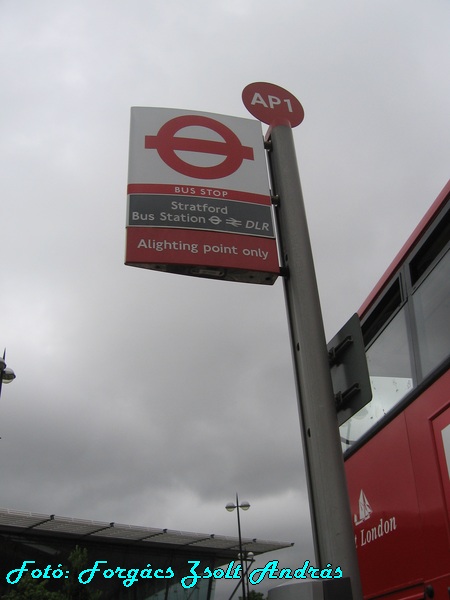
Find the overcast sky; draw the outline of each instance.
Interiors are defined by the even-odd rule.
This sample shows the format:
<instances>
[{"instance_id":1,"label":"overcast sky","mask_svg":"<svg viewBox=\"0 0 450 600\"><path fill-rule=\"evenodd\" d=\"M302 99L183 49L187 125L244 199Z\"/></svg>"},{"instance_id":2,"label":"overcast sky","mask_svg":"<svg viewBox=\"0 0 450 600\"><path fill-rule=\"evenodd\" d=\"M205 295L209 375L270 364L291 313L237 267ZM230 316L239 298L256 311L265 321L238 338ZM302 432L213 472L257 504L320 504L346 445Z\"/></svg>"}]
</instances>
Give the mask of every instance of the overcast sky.
<instances>
[{"instance_id":1,"label":"overcast sky","mask_svg":"<svg viewBox=\"0 0 450 600\"><path fill-rule=\"evenodd\" d=\"M331 338L360 305L448 179L450 159L449 0L277 0L107 0L0 0L0 257L0 349L7 348L7 363L18 375L13 385L3 387L0 408L0 507L129 524L237 536L236 517L223 508L237 493L252 505L241 521L244 536L295 542L295 548L275 554L285 567L312 559L309 514L282 282L267 286L213 281L160 273L124 266L126 200L130 106L169 107L250 118L240 98L244 86L255 81L269 81L288 89L303 103L305 120L294 132L327 338Z\"/></svg>"}]
</instances>

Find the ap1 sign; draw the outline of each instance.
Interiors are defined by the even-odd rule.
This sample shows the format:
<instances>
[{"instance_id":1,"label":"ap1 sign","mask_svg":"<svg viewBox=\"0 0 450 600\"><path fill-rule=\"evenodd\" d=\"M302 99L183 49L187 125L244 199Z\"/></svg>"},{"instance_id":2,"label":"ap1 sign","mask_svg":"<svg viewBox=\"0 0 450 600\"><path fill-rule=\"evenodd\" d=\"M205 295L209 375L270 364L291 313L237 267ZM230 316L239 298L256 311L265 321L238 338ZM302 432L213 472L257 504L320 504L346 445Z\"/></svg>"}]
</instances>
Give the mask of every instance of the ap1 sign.
<instances>
[{"instance_id":1,"label":"ap1 sign","mask_svg":"<svg viewBox=\"0 0 450 600\"><path fill-rule=\"evenodd\" d=\"M254 117L270 126L280 125L284 124L294 128L303 121L304 115L304 111L302 106L295 96L283 88L274 84L263 82L257 82L248 85L242 92L242 99L244 104L247 109Z\"/></svg>"}]
</instances>

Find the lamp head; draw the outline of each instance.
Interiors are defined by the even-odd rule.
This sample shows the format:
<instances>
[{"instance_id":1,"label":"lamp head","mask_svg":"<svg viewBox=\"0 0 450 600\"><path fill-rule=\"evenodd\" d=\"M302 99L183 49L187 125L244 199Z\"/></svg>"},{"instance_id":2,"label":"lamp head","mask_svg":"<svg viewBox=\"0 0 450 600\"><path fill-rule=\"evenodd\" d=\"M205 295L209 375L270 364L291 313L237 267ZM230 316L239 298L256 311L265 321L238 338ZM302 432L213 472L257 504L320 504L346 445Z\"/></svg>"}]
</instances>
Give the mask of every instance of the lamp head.
<instances>
[{"instance_id":1,"label":"lamp head","mask_svg":"<svg viewBox=\"0 0 450 600\"><path fill-rule=\"evenodd\" d=\"M0 372L1 372L1 376L2 382L6 384L9 383L14 380L16 376L14 372L11 368L5 367ZM0 361L1 363L1 358Z\"/></svg>"}]
</instances>

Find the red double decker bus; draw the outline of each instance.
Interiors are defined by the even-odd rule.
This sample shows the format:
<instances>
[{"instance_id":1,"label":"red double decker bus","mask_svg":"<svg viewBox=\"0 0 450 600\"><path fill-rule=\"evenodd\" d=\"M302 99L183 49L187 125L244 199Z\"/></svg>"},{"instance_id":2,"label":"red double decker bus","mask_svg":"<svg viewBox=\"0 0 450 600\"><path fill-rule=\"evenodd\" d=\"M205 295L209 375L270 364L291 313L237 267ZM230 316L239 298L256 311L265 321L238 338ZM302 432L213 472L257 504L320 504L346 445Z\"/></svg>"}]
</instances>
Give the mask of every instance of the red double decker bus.
<instances>
[{"instance_id":1,"label":"red double decker bus","mask_svg":"<svg viewBox=\"0 0 450 600\"><path fill-rule=\"evenodd\" d=\"M450 599L450 256L450 180L359 311L373 396L370 402L340 427L364 598L414 599L425 598Z\"/></svg>"}]
</instances>

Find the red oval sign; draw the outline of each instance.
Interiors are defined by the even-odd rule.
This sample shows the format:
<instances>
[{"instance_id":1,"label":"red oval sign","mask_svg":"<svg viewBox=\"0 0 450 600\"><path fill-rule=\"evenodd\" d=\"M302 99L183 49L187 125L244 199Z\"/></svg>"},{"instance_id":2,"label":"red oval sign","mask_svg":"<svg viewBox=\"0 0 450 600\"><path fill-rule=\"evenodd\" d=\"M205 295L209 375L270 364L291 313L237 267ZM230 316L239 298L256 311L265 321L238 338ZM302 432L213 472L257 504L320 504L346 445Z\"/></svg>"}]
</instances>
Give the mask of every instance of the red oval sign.
<instances>
[{"instance_id":1,"label":"red oval sign","mask_svg":"<svg viewBox=\"0 0 450 600\"><path fill-rule=\"evenodd\" d=\"M302 106L295 96L281 87L274 84L263 82L255 82L245 87L242 93L242 99L245 106L250 113L259 120L271 126L283 124L292 127L299 125L303 121L304 115L304 111Z\"/></svg>"},{"instance_id":2,"label":"red oval sign","mask_svg":"<svg viewBox=\"0 0 450 600\"><path fill-rule=\"evenodd\" d=\"M145 149L156 149L161 158L169 167L182 174L193 178L206 179L217 179L227 177L236 171L241 165L244 159L254 160L252 147L243 146L235 133L223 124L209 117L197 115L187 115L173 118L162 126L156 135L145 135ZM182 150L224 156L225 160L214 166L196 166L184 161L175 153ZM197 126L212 130L221 136L223 141L210 141L202 139L192 139L175 135L183 129L192 126Z\"/></svg>"}]
</instances>

